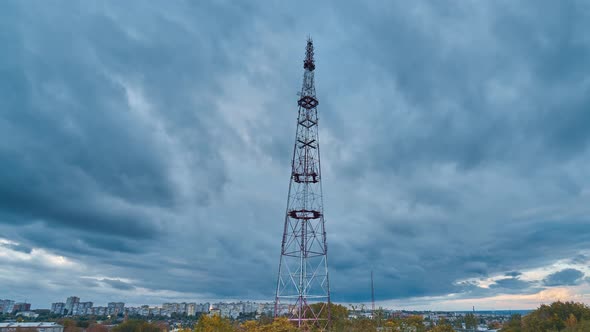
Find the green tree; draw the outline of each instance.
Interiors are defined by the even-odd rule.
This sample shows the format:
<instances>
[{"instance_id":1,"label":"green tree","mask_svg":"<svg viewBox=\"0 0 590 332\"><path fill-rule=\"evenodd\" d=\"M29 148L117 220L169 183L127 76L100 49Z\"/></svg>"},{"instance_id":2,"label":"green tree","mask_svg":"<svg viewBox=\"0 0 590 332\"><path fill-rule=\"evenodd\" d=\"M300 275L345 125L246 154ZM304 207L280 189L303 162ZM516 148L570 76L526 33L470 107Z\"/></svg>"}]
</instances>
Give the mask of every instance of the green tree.
<instances>
[{"instance_id":1,"label":"green tree","mask_svg":"<svg viewBox=\"0 0 590 332\"><path fill-rule=\"evenodd\" d=\"M508 322L504 324L504 326L501 331L504 332L521 332L522 330L522 318L520 314L515 314L513 315L512 315Z\"/></svg>"},{"instance_id":2,"label":"green tree","mask_svg":"<svg viewBox=\"0 0 590 332\"><path fill-rule=\"evenodd\" d=\"M467 314L466 314L464 319L465 323L465 328L468 329L476 329L478 324L478 320L474 314L473 313L469 313Z\"/></svg>"},{"instance_id":3,"label":"green tree","mask_svg":"<svg viewBox=\"0 0 590 332\"><path fill-rule=\"evenodd\" d=\"M455 317L455 320L453 322L453 326L457 328L463 328L463 318L461 317Z\"/></svg>"},{"instance_id":4,"label":"green tree","mask_svg":"<svg viewBox=\"0 0 590 332\"><path fill-rule=\"evenodd\" d=\"M344 306L332 303L330 303L329 306L330 310L331 324L333 331L340 331L346 326L346 322L348 319L348 309ZM319 313L318 317L321 319L328 319L328 307L323 303L315 303L310 305L310 311L307 312L306 318L311 318L312 314L311 309L314 313L318 314Z\"/></svg>"},{"instance_id":5,"label":"green tree","mask_svg":"<svg viewBox=\"0 0 590 332\"><path fill-rule=\"evenodd\" d=\"M568 302L557 301L549 305L542 305L534 311L523 317L517 316L513 316L510 321L505 324L501 331L504 332L553 332L566 331L571 332L586 331L590 331L590 324L586 322L590 320L590 308L586 305L582 303Z\"/></svg>"}]
</instances>

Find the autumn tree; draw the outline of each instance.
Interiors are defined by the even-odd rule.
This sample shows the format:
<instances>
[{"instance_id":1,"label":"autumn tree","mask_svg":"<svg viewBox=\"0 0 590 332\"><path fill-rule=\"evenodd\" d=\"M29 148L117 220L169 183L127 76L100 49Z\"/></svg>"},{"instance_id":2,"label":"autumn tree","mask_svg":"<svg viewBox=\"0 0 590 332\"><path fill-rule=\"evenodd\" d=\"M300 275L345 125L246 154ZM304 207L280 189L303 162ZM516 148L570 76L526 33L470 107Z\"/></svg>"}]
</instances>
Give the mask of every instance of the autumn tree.
<instances>
[{"instance_id":1,"label":"autumn tree","mask_svg":"<svg viewBox=\"0 0 590 332\"><path fill-rule=\"evenodd\" d=\"M505 324L501 331L504 332L546 332L560 331L575 332L590 331L590 308L586 305L582 303L568 302L557 301L549 305L542 305L537 309L522 318L518 315L513 316L509 322Z\"/></svg>"},{"instance_id":2,"label":"autumn tree","mask_svg":"<svg viewBox=\"0 0 590 332\"><path fill-rule=\"evenodd\" d=\"M298 332L298 330L293 323L286 318L278 318L273 321L269 323L262 323L254 321L247 321L240 325L237 329L238 332Z\"/></svg>"},{"instance_id":3,"label":"autumn tree","mask_svg":"<svg viewBox=\"0 0 590 332\"><path fill-rule=\"evenodd\" d=\"M573 313L570 313L570 314L568 318L565 322L566 327L569 329L574 330L578 322L576 317L575 317Z\"/></svg>"},{"instance_id":4,"label":"autumn tree","mask_svg":"<svg viewBox=\"0 0 590 332\"><path fill-rule=\"evenodd\" d=\"M145 321L137 320L129 320L117 326L112 329L113 332L160 332L166 330L160 326L155 323L150 323Z\"/></svg>"},{"instance_id":5,"label":"autumn tree","mask_svg":"<svg viewBox=\"0 0 590 332\"><path fill-rule=\"evenodd\" d=\"M493 321L489 323L488 324L488 329L493 330L497 330L501 328L501 323L497 321Z\"/></svg>"},{"instance_id":6,"label":"autumn tree","mask_svg":"<svg viewBox=\"0 0 590 332\"><path fill-rule=\"evenodd\" d=\"M437 325L428 332L453 332L455 331L453 327L451 325L447 324L440 324L442 325Z\"/></svg>"},{"instance_id":7,"label":"autumn tree","mask_svg":"<svg viewBox=\"0 0 590 332\"><path fill-rule=\"evenodd\" d=\"M367 318L360 318L358 319L354 319L349 321L345 324L344 328L340 330L335 328L334 327L333 331L360 332L376 332L377 330L375 324L375 322Z\"/></svg>"},{"instance_id":8,"label":"autumn tree","mask_svg":"<svg viewBox=\"0 0 590 332\"><path fill-rule=\"evenodd\" d=\"M259 323L255 321L247 321L243 323L238 327L238 332L259 332Z\"/></svg>"},{"instance_id":9,"label":"autumn tree","mask_svg":"<svg viewBox=\"0 0 590 332\"><path fill-rule=\"evenodd\" d=\"M426 326L425 328L423 317L419 315L413 315L406 318L402 319L401 325L402 329L402 331L408 330L408 328L413 331L418 332L422 332L426 331Z\"/></svg>"},{"instance_id":10,"label":"autumn tree","mask_svg":"<svg viewBox=\"0 0 590 332\"><path fill-rule=\"evenodd\" d=\"M565 302L558 301L548 305L541 305L540 307L523 318L523 332L544 331L562 331L567 328L573 331L581 320L590 320L590 308L583 303ZM568 320L570 324L574 323L575 318L575 324L571 328L567 326Z\"/></svg>"},{"instance_id":11,"label":"autumn tree","mask_svg":"<svg viewBox=\"0 0 590 332\"><path fill-rule=\"evenodd\" d=\"M385 331L396 331L394 332L400 331L400 325L398 321L396 320L387 320L384 324Z\"/></svg>"},{"instance_id":12,"label":"autumn tree","mask_svg":"<svg viewBox=\"0 0 590 332\"><path fill-rule=\"evenodd\" d=\"M230 321L228 319L222 318L218 315L209 316L207 315L202 315L196 325L194 331L197 332L234 332L233 328Z\"/></svg>"},{"instance_id":13,"label":"autumn tree","mask_svg":"<svg viewBox=\"0 0 590 332\"><path fill-rule=\"evenodd\" d=\"M81 330L73 319L65 318L67 319L62 319L57 322L64 327L64 332L80 332Z\"/></svg>"},{"instance_id":14,"label":"autumn tree","mask_svg":"<svg viewBox=\"0 0 590 332\"><path fill-rule=\"evenodd\" d=\"M108 328L105 326L101 324L93 323L95 324L90 324L88 328L87 327L86 332L109 332Z\"/></svg>"},{"instance_id":15,"label":"autumn tree","mask_svg":"<svg viewBox=\"0 0 590 332\"><path fill-rule=\"evenodd\" d=\"M295 325L291 322L286 318L277 318L269 325L263 326L260 332L296 332L299 330L294 326Z\"/></svg>"}]
</instances>

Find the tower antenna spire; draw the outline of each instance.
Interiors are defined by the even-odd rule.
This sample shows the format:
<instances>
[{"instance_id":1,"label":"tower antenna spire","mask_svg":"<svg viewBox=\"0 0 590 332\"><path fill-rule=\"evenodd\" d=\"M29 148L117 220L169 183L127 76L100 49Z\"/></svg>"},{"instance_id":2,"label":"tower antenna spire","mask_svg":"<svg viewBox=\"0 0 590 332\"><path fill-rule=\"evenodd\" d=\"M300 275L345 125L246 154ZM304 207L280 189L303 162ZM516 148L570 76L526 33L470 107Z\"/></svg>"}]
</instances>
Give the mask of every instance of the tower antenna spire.
<instances>
[{"instance_id":1,"label":"tower antenna spire","mask_svg":"<svg viewBox=\"0 0 590 332\"><path fill-rule=\"evenodd\" d=\"M331 318L326 236L323 205L321 178L317 107L319 103L315 93L314 74L315 66L313 41L308 37L305 54L303 83L298 102L298 116L295 142L291 166L291 172L285 217L275 301L274 317L285 316L301 330L306 331L318 329L324 331L329 328Z\"/></svg>"},{"instance_id":2,"label":"tower antenna spire","mask_svg":"<svg viewBox=\"0 0 590 332\"><path fill-rule=\"evenodd\" d=\"M375 303L374 290L373 275L373 271L371 271L371 291L372 309L372 314L374 314L375 308Z\"/></svg>"}]
</instances>

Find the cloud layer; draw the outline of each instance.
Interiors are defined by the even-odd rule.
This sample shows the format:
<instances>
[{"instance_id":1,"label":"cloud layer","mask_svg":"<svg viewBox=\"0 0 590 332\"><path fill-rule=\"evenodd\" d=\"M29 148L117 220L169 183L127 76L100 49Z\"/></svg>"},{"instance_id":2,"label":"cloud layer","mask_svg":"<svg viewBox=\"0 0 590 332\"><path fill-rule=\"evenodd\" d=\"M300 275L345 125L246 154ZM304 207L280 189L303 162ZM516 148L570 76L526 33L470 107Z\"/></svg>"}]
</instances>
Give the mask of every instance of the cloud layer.
<instances>
[{"instance_id":1,"label":"cloud layer","mask_svg":"<svg viewBox=\"0 0 590 332\"><path fill-rule=\"evenodd\" d=\"M11 0L0 5L0 154L0 264L12 268L0 270L0 297L31 300L39 308L74 294L97 303L120 300L130 303L159 303L166 300L273 299L296 115L296 93L301 83L305 38L311 33L316 44L318 97L332 293L335 300L346 303L370 300L370 270L374 271L377 300L397 306L470 307L469 301L494 308L507 296L513 305L528 305L552 296L588 294L590 168L590 40L587 35L590 7L582 2L431 3L307 4L312 10L300 15L303 5L275 3L235 4L228 2L147 4L139 1L80 4L53 2L32 5Z\"/></svg>"}]
</instances>

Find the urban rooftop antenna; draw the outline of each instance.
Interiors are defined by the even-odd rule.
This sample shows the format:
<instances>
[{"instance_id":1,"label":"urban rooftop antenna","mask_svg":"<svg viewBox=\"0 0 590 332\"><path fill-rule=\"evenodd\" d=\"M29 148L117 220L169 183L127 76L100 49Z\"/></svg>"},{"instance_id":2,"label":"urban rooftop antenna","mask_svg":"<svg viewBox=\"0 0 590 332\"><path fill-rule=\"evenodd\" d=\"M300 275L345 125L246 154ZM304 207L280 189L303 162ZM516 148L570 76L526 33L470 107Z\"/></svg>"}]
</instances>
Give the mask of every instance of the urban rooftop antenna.
<instances>
[{"instance_id":1,"label":"urban rooftop antenna","mask_svg":"<svg viewBox=\"0 0 590 332\"><path fill-rule=\"evenodd\" d=\"M331 321L326 236L323 205L319 147L317 99L314 82L315 63L313 41L308 37L305 58L303 62L304 72L302 88L299 94L297 127L291 167L291 172L285 217L275 301L274 315L287 317L302 331L328 329Z\"/></svg>"}]
</instances>

